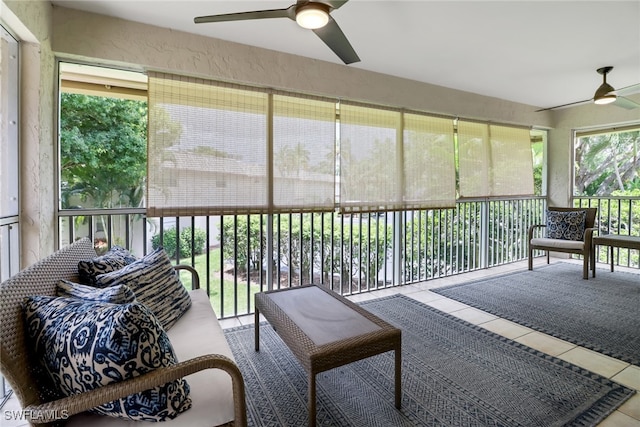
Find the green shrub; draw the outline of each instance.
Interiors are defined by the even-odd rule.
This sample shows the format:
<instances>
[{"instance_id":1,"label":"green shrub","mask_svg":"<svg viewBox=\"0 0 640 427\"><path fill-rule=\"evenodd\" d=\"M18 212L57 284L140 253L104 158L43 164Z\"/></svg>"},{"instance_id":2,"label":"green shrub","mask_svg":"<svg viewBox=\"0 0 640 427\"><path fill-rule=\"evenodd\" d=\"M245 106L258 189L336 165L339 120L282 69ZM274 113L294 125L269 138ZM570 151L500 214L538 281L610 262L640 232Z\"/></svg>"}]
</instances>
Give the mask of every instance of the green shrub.
<instances>
[{"instance_id":1,"label":"green shrub","mask_svg":"<svg viewBox=\"0 0 640 427\"><path fill-rule=\"evenodd\" d=\"M196 228L193 234L193 253L191 244L192 238L192 227L187 227L182 229L179 236L179 254L181 259L204 253L206 240L206 233L204 230ZM154 235L152 238L152 246L154 250L161 246L164 248L170 258L175 259L177 255L177 246L176 230L175 227L163 231L162 246L161 244L160 234Z\"/></svg>"}]
</instances>

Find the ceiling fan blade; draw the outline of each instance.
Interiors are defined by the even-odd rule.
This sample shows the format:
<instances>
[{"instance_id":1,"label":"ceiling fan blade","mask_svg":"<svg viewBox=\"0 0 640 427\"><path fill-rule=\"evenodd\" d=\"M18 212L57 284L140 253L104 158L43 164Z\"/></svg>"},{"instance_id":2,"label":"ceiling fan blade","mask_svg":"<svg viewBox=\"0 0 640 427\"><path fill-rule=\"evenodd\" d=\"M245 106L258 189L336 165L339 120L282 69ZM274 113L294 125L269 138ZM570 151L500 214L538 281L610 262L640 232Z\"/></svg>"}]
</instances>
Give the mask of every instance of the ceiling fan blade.
<instances>
[{"instance_id":1,"label":"ceiling fan blade","mask_svg":"<svg viewBox=\"0 0 640 427\"><path fill-rule=\"evenodd\" d=\"M324 3L330 5L332 9L337 9L344 5L349 0L320 0Z\"/></svg>"},{"instance_id":2,"label":"ceiling fan blade","mask_svg":"<svg viewBox=\"0 0 640 427\"><path fill-rule=\"evenodd\" d=\"M593 100L591 99L587 99L589 100L585 100L564 104L555 106L541 109L535 110L535 112L539 112L552 110L579 104L590 102Z\"/></svg>"},{"instance_id":3,"label":"ceiling fan blade","mask_svg":"<svg viewBox=\"0 0 640 427\"><path fill-rule=\"evenodd\" d=\"M639 108L640 104L639 104L632 100L628 98L621 96L617 96L616 100L614 101L613 105L627 109L631 110L632 109Z\"/></svg>"},{"instance_id":4,"label":"ceiling fan blade","mask_svg":"<svg viewBox=\"0 0 640 427\"><path fill-rule=\"evenodd\" d=\"M329 15L329 22L323 28L315 29L313 31L345 64L350 64L361 60L334 19Z\"/></svg>"},{"instance_id":5,"label":"ceiling fan blade","mask_svg":"<svg viewBox=\"0 0 640 427\"><path fill-rule=\"evenodd\" d=\"M222 22L246 20L280 18L287 17L291 19L295 19L295 14L292 15L293 7L290 7L286 9L279 9L255 11L235 13L224 14L205 16L200 16L193 19L196 24L201 23Z\"/></svg>"},{"instance_id":6,"label":"ceiling fan blade","mask_svg":"<svg viewBox=\"0 0 640 427\"><path fill-rule=\"evenodd\" d=\"M640 83L632 85L619 89L618 89L614 92L620 96L624 96L631 95L636 93L640 93Z\"/></svg>"}]
</instances>

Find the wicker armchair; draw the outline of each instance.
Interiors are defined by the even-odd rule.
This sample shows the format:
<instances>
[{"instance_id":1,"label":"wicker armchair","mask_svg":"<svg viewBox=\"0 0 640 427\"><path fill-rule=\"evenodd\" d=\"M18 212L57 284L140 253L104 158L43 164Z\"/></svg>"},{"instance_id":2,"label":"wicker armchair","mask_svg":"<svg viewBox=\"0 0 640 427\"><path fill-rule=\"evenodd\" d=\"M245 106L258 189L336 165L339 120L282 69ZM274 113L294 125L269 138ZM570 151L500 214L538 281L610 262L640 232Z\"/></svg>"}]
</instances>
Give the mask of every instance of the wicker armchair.
<instances>
[{"instance_id":1,"label":"wicker armchair","mask_svg":"<svg viewBox=\"0 0 640 427\"><path fill-rule=\"evenodd\" d=\"M207 369L221 369L229 374L233 388L234 413L235 417L234 421L224 425L246 426L246 409L244 383L242 376L236 364L228 357L218 354L209 354L183 361L167 368L162 368L123 382L115 383L84 393L52 401L54 394L49 390L41 390L30 363L21 304L25 297L33 295L55 295L56 284L60 279L77 280L77 269L78 261L97 256L89 239L85 238L61 249L0 284L0 370L11 386L31 424L46 425L62 425L67 417L86 411L94 407L165 383ZM116 423L124 420L108 417ZM148 423L138 422L141 427ZM178 416L175 421L180 425Z\"/></svg>"},{"instance_id":2,"label":"wicker armchair","mask_svg":"<svg viewBox=\"0 0 640 427\"><path fill-rule=\"evenodd\" d=\"M575 208L549 207L549 211L569 212L586 211L585 226L585 230L582 241L557 239L556 238L540 237L535 236L537 229L546 227L545 223L533 225L529 228L528 233L529 248L528 251L528 269L533 271L533 249L546 250L547 260L549 264L549 252L558 252L583 255L583 279L588 279L589 261L591 257L592 243L592 237L594 229L595 220L597 213L597 208Z\"/></svg>"}]
</instances>

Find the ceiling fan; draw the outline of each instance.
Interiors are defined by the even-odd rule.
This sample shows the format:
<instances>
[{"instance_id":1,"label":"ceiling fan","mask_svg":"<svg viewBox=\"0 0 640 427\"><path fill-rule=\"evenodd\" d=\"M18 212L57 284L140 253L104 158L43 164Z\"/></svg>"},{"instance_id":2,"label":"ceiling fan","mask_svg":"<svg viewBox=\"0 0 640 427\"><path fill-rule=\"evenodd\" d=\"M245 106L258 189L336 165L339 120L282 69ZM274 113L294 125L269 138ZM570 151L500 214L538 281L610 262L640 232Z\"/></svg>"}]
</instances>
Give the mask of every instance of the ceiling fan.
<instances>
[{"instance_id":1,"label":"ceiling fan","mask_svg":"<svg viewBox=\"0 0 640 427\"><path fill-rule=\"evenodd\" d=\"M607 66L596 69L596 71L603 76L603 82L596 91L593 97L589 99L556 106L537 110L536 112L546 111L574 105L590 102L600 105L604 105L612 103L617 106L627 109L632 109L639 108L640 105L632 100L624 97L623 95L628 95L640 92L640 83L616 90L610 85L606 81L607 74L613 69L613 66Z\"/></svg>"},{"instance_id":2,"label":"ceiling fan","mask_svg":"<svg viewBox=\"0 0 640 427\"><path fill-rule=\"evenodd\" d=\"M205 23L274 18L288 18L295 21L303 28L310 29L346 64L360 61L360 59L342 31L330 14L334 10L344 5L349 0L330 0L314 1L298 0L296 3L284 9L276 9L203 16L194 18L194 23Z\"/></svg>"}]
</instances>

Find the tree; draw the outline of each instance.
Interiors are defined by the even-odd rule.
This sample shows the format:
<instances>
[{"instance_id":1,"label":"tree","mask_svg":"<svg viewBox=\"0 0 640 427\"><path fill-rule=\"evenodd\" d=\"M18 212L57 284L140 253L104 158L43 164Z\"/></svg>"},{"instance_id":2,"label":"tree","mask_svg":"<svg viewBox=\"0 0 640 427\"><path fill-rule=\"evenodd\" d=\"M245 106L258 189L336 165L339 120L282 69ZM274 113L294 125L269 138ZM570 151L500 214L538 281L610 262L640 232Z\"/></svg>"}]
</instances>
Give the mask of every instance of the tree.
<instances>
[{"instance_id":1,"label":"tree","mask_svg":"<svg viewBox=\"0 0 640 427\"><path fill-rule=\"evenodd\" d=\"M274 152L274 165L283 177L295 176L300 176L301 173L310 169L310 152L303 144L299 143L292 146L288 145L281 146L280 149Z\"/></svg>"},{"instance_id":2,"label":"tree","mask_svg":"<svg viewBox=\"0 0 640 427\"><path fill-rule=\"evenodd\" d=\"M615 191L625 191L638 187L640 162L639 150L640 146L640 131L633 131L603 134L578 138L575 144L575 179L574 194L578 195L601 196L610 195Z\"/></svg>"},{"instance_id":3,"label":"tree","mask_svg":"<svg viewBox=\"0 0 640 427\"><path fill-rule=\"evenodd\" d=\"M534 195L542 195L543 190L542 187L543 177L542 177L544 162L544 145L542 141L538 142L533 142L532 145L533 172L534 174Z\"/></svg>"},{"instance_id":4,"label":"tree","mask_svg":"<svg viewBox=\"0 0 640 427\"><path fill-rule=\"evenodd\" d=\"M74 208L79 201L86 207L104 208L123 207L139 207L143 200L146 172L147 102L76 94L64 93L61 95L60 136L61 192L62 208Z\"/></svg>"}]
</instances>

